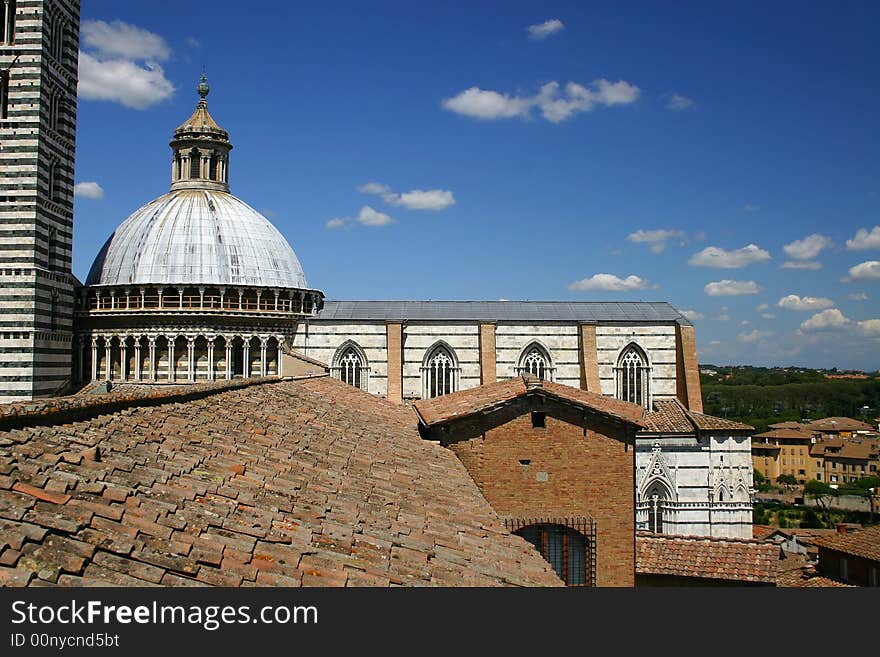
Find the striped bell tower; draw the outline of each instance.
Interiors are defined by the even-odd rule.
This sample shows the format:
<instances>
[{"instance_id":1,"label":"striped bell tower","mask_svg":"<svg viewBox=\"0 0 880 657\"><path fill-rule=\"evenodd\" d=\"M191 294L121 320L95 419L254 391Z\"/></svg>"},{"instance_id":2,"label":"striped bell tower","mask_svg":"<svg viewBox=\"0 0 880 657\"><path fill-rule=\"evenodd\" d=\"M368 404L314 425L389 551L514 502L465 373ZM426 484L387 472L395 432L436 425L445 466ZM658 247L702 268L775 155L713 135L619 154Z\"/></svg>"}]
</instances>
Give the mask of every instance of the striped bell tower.
<instances>
[{"instance_id":1,"label":"striped bell tower","mask_svg":"<svg viewBox=\"0 0 880 657\"><path fill-rule=\"evenodd\" d=\"M0 0L0 203L0 402L20 401L65 392L71 381L72 353L72 319L74 279L71 268L75 140L80 0Z\"/></svg>"}]
</instances>

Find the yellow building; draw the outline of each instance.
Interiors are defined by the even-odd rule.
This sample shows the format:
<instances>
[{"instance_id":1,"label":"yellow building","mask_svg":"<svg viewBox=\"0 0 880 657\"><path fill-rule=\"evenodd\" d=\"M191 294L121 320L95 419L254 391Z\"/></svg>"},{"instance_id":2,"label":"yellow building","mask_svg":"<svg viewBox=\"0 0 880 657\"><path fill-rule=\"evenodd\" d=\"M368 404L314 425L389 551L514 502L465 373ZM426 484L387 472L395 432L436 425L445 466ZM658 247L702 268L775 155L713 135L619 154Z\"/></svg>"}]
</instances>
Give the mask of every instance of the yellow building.
<instances>
[{"instance_id":1,"label":"yellow building","mask_svg":"<svg viewBox=\"0 0 880 657\"><path fill-rule=\"evenodd\" d=\"M812 438L809 433L797 429L781 428L752 436L752 453L753 467L761 472L767 479L774 480L781 475L792 475L798 483L803 484L812 476L810 450Z\"/></svg>"}]
</instances>

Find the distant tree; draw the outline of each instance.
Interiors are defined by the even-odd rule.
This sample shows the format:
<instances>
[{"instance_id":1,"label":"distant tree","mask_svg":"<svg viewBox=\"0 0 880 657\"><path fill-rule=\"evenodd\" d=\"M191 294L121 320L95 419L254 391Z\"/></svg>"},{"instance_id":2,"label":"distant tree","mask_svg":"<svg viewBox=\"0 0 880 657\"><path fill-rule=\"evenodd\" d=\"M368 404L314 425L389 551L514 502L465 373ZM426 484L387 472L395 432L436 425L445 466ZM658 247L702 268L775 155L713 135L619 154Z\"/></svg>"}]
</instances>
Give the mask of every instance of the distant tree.
<instances>
[{"instance_id":1,"label":"distant tree","mask_svg":"<svg viewBox=\"0 0 880 657\"><path fill-rule=\"evenodd\" d=\"M753 472L754 478L754 482L756 487L764 483L766 479L759 469L755 468Z\"/></svg>"},{"instance_id":2,"label":"distant tree","mask_svg":"<svg viewBox=\"0 0 880 657\"><path fill-rule=\"evenodd\" d=\"M787 474L783 474L776 477L777 483L782 484L797 485L797 480L793 475Z\"/></svg>"},{"instance_id":3,"label":"distant tree","mask_svg":"<svg viewBox=\"0 0 880 657\"><path fill-rule=\"evenodd\" d=\"M805 494L810 498L816 501L817 505L822 509L823 520L826 526L831 526L829 515L829 504L832 498L838 496L838 491L826 483L815 480L809 480L804 487Z\"/></svg>"},{"instance_id":4,"label":"distant tree","mask_svg":"<svg viewBox=\"0 0 880 657\"><path fill-rule=\"evenodd\" d=\"M853 484L859 495L867 499L869 507L869 524L873 523L874 517L873 513L874 509L874 500L875 496L880 496L880 476L870 476L868 477L862 477Z\"/></svg>"}]
</instances>

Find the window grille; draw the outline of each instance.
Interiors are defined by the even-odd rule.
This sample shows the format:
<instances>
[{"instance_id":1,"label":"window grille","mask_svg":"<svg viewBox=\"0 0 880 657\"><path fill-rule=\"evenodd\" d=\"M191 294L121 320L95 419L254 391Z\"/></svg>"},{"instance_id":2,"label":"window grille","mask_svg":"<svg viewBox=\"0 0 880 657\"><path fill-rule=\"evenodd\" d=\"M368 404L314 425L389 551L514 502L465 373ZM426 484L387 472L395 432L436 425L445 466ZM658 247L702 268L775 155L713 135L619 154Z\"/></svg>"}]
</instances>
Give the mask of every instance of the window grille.
<instances>
[{"instance_id":1,"label":"window grille","mask_svg":"<svg viewBox=\"0 0 880 657\"><path fill-rule=\"evenodd\" d=\"M505 528L530 542L550 565L567 586L596 586L596 523L592 518L576 517L572 518L508 518L504 520Z\"/></svg>"}]
</instances>

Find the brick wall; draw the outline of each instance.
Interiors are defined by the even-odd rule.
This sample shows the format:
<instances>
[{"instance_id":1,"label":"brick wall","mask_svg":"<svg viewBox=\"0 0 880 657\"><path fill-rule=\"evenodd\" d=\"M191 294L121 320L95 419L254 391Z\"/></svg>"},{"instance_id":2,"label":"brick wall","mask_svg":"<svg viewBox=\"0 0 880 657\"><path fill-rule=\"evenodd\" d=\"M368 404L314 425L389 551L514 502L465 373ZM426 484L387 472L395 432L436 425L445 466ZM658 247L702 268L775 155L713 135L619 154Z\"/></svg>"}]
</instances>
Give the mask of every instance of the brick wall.
<instances>
[{"instance_id":1,"label":"brick wall","mask_svg":"<svg viewBox=\"0 0 880 657\"><path fill-rule=\"evenodd\" d=\"M498 515L516 518L590 516L597 522L597 585L602 586L632 586L634 582L634 450L622 429L603 424L599 419L585 419L579 412L546 401L539 408L534 402L525 399L512 402L502 410L491 415L464 420L452 425L442 439L459 457ZM546 429L533 428L531 414L533 410L546 413Z\"/></svg>"},{"instance_id":2,"label":"brick wall","mask_svg":"<svg viewBox=\"0 0 880 657\"><path fill-rule=\"evenodd\" d=\"M596 326L593 324L580 324L579 347L579 351L581 370L581 388L591 392L602 393L599 375L596 335Z\"/></svg>"}]
</instances>

